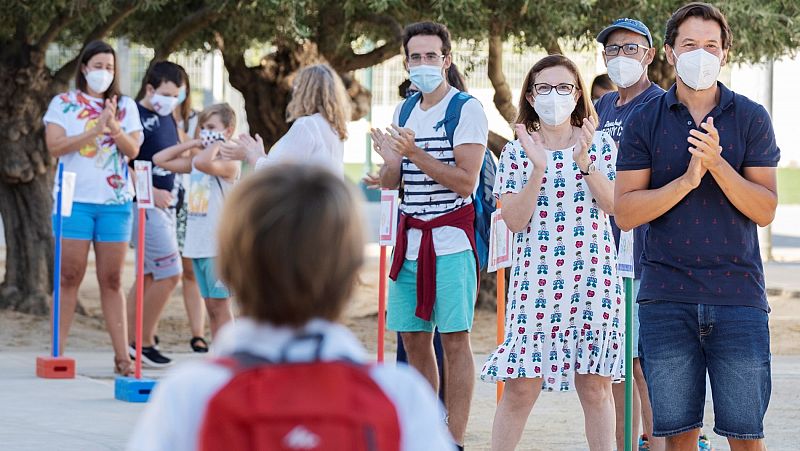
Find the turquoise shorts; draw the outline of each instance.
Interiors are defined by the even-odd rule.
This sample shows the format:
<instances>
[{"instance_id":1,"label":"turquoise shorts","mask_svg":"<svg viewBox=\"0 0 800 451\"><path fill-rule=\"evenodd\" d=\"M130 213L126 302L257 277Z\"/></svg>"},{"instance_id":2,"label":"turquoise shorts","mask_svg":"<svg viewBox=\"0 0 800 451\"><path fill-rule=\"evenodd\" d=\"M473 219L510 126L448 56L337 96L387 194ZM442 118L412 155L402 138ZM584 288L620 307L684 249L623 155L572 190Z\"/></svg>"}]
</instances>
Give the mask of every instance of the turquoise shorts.
<instances>
[{"instance_id":1,"label":"turquoise shorts","mask_svg":"<svg viewBox=\"0 0 800 451\"><path fill-rule=\"evenodd\" d=\"M191 259L196 281L202 297L208 299L226 299L230 297L230 292L224 284L218 277L215 268L215 257L207 258L195 258Z\"/></svg>"},{"instance_id":2,"label":"turquoise shorts","mask_svg":"<svg viewBox=\"0 0 800 451\"><path fill-rule=\"evenodd\" d=\"M71 216L62 218L62 237L65 239L84 240L98 242L128 242L131 237L133 220L132 207L132 202L127 202L123 204L98 204L73 202ZM52 218L55 233L55 214Z\"/></svg>"},{"instance_id":3,"label":"turquoise shorts","mask_svg":"<svg viewBox=\"0 0 800 451\"><path fill-rule=\"evenodd\" d=\"M387 312L387 327L391 330L401 332L433 332L436 326L441 333L470 331L473 323L475 302L477 298L477 278L475 257L472 250L437 257L436 266L436 296L431 321L425 321L415 315L417 303L417 260L405 260L396 281L389 280Z\"/></svg>"}]
</instances>

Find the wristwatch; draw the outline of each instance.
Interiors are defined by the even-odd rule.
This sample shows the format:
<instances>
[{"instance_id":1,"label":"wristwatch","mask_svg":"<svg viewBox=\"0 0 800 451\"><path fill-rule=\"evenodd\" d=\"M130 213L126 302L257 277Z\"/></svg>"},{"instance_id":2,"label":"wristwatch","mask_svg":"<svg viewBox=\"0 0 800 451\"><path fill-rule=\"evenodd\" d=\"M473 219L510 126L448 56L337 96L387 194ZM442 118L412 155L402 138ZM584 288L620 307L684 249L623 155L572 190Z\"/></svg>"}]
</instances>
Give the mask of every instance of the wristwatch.
<instances>
[{"instance_id":1,"label":"wristwatch","mask_svg":"<svg viewBox=\"0 0 800 451\"><path fill-rule=\"evenodd\" d=\"M579 170L583 176L587 176L593 174L597 172L597 168L594 162L592 162L594 161L590 162L587 168L587 172L585 172L579 168Z\"/></svg>"}]
</instances>

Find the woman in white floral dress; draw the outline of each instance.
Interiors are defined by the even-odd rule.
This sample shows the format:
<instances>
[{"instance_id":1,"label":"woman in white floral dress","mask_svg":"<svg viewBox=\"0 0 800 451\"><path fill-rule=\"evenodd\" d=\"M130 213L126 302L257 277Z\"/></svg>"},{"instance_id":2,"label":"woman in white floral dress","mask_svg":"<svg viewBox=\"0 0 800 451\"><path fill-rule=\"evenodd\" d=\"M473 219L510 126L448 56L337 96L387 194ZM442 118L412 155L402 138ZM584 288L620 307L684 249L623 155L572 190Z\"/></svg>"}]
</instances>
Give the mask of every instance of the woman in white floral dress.
<instances>
[{"instance_id":1,"label":"woman in white floral dress","mask_svg":"<svg viewBox=\"0 0 800 451\"><path fill-rule=\"evenodd\" d=\"M507 302L506 339L488 359L481 372L482 381L506 381L505 390L495 416L492 441L494 450L514 449L520 438L529 414L541 390L577 390L584 411L586 434L590 449L609 450L613 448L615 415L611 387L612 380L622 378L624 359L624 309L620 282L616 273L616 255L608 215L613 212L614 168L616 149L613 139L605 132L595 132L597 117L576 67L570 60L560 55L551 55L538 62L528 73L520 101L517 130L518 140L507 144L501 156L494 192L502 201L502 216L510 229L515 232L512 251L514 256Z\"/></svg>"}]
</instances>

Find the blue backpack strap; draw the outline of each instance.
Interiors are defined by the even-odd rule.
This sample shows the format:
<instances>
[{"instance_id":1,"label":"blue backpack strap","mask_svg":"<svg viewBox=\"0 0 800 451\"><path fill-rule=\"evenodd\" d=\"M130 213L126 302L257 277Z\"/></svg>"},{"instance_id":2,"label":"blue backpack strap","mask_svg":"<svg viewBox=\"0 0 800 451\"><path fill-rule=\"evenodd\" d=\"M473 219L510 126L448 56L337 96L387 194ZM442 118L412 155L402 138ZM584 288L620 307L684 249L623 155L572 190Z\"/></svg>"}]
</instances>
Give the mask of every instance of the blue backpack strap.
<instances>
[{"instance_id":1,"label":"blue backpack strap","mask_svg":"<svg viewBox=\"0 0 800 451\"><path fill-rule=\"evenodd\" d=\"M398 127L404 127L412 112L414 108L421 98L421 93L417 92L405 99L401 107L398 123Z\"/></svg>"},{"instance_id":2,"label":"blue backpack strap","mask_svg":"<svg viewBox=\"0 0 800 451\"><path fill-rule=\"evenodd\" d=\"M451 147L454 147L454 134L460 120L461 112L465 103L474 97L465 92L461 91L456 94L449 102L445 113L445 117L434 126L435 131L444 125L446 135L450 143Z\"/></svg>"}]
</instances>

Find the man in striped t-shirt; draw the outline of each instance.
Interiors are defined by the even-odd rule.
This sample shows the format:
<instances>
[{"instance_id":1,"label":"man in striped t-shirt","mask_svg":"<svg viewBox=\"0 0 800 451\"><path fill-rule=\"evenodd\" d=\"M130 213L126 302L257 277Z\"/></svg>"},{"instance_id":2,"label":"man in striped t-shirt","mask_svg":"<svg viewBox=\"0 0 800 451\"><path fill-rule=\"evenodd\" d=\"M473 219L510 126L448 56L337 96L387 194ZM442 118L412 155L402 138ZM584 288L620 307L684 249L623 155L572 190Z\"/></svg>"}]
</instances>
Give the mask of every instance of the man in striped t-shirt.
<instances>
[{"instance_id":1,"label":"man in striped t-shirt","mask_svg":"<svg viewBox=\"0 0 800 451\"><path fill-rule=\"evenodd\" d=\"M469 337L472 326L478 279L473 226L474 220L473 193L476 189L488 136L487 118L481 104L475 99L466 100L459 117L445 118L448 103L460 92L448 84L445 73L451 63L449 32L444 25L427 22L409 25L404 32L404 49L411 82L421 91L421 97L404 124L400 124L400 106L396 109L393 124L386 133L374 129L372 133L376 149L385 160L379 177L384 188L402 188L401 218L390 277L388 309L388 327L401 333L410 364L422 373L436 390L439 378L432 343L433 329L438 326L447 359L445 378L445 396L449 417L449 428L457 444L463 444L475 377L475 372ZM451 142L445 131L445 121L458 121Z\"/></svg>"}]
</instances>

